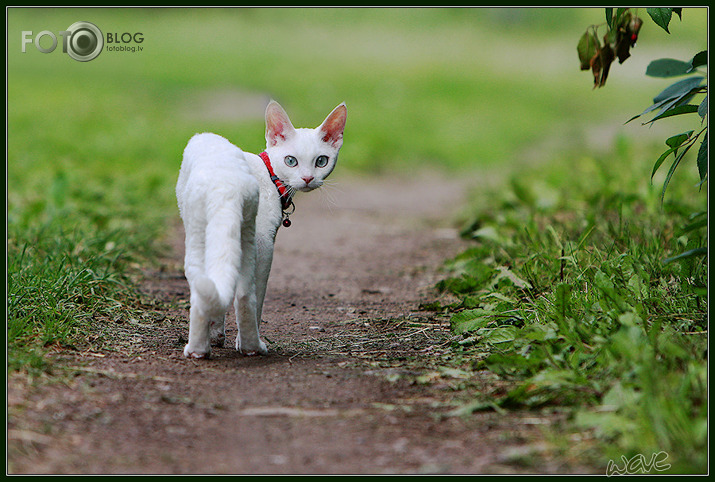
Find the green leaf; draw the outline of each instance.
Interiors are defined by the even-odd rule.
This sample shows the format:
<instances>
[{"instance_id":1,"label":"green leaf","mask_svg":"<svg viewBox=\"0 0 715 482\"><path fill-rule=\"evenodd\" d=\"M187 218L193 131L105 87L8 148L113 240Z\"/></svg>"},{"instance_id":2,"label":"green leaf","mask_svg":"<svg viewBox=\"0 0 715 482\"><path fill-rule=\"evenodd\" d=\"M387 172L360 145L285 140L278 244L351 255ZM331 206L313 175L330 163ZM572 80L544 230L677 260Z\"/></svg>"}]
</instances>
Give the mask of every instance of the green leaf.
<instances>
[{"instance_id":1,"label":"green leaf","mask_svg":"<svg viewBox=\"0 0 715 482\"><path fill-rule=\"evenodd\" d=\"M700 177L701 183L704 181L708 173L708 147L707 134L703 140L701 144L698 152L697 161L698 170Z\"/></svg>"},{"instance_id":2,"label":"green leaf","mask_svg":"<svg viewBox=\"0 0 715 482\"><path fill-rule=\"evenodd\" d=\"M693 71L700 66L707 65L707 51L701 51L693 57L690 63L691 66L688 73Z\"/></svg>"},{"instance_id":3,"label":"green leaf","mask_svg":"<svg viewBox=\"0 0 715 482\"><path fill-rule=\"evenodd\" d=\"M674 107L669 108L661 113L660 113L644 124L649 124L662 119L674 116L686 114L699 112L699 107L694 105L688 104L683 105L678 105Z\"/></svg>"},{"instance_id":4,"label":"green leaf","mask_svg":"<svg viewBox=\"0 0 715 482\"><path fill-rule=\"evenodd\" d=\"M691 91L691 92L679 98L675 98L666 103L662 105L661 109L657 112L655 116L648 121L644 123L644 125L652 123L663 118L669 117L678 113L679 111L674 110L682 105L686 105L692 99L695 94L695 91ZM671 111L676 111L672 113Z\"/></svg>"},{"instance_id":5,"label":"green leaf","mask_svg":"<svg viewBox=\"0 0 715 482\"><path fill-rule=\"evenodd\" d=\"M635 116L631 119L629 121L642 116L656 109L661 108L666 108L674 102L676 102L671 98L666 98L655 103L648 107L642 113Z\"/></svg>"},{"instance_id":6,"label":"green leaf","mask_svg":"<svg viewBox=\"0 0 715 482\"><path fill-rule=\"evenodd\" d=\"M693 143L689 143L680 153L681 154L676 155L675 159L672 164L666 177L661 194L661 201L663 201L667 188L672 177L675 171L682 159L689 150L692 147Z\"/></svg>"},{"instance_id":7,"label":"green leaf","mask_svg":"<svg viewBox=\"0 0 715 482\"><path fill-rule=\"evenodd\" d=\"M687 74L692 71L692 63L673 59L666 58L664 59L659 59L651 62L646 69L646 75L653 77L673 77Z\"/></svg>"},{"instance_id":8,"label":"green leaf","mask_svg":"<svg viewBox=\"0 0 715 482\"><path fill-rule=\"evenodd\" d=\"M516 337L517 332L517 328L513 326L509 325L502 325L492 330L487 334L485 336L485 341L486 341L492 344L498 344L513 341Z\"/></svg>"},{"instance_id":9,"label":"green leaf","mask_svg":"<svg viewBox=\"0 0 715 482\"><path fill-rule=\"evenodd\" d=\"M667 88L654 98L654 104L643 111L643 115L656 109L660 109L656 115L649 121L646 124L664 117L669 117L669 115L663 115L668 111L673 108L688 102L701 89L700 85L704 77L691 77L677 82Z\"/></svg>"},{"instance_id":10,"label":"green leaf","mask_svg":"<svg viewBox=\"0 0 715 482\"><path fill-rule=\"evenodd\" d=\"M655 23L669 33L668 26L672 16L673 8L646 8L647 12Z\"/></svg>"},{"instance_id":11,"label":"green leaf","mask_svg":"<svg viewBox=\"0 0 715 482\"><path fill-rule=\"evenodd\" d=\"M667 150L659 157L655 163L652 171L651 180L652 182L653 177L664 161L665 159L677 149L677 147L673 148L671 148Z\"/></svg>"},{"instance_id":12,"label":"green leaf","mask_svg":"<svg viewBox=\"0 0 715 482\"><path fill-rule=\"evenodd\" d=\"M665 89L653 99L654 103L643 111L642 113L631 118L626 123L630 122L637 118L655 110L660 109L654 118L648 122L652 122L658 119L663 114L672 108L690 100L699 90L703 77L690 77L675 83Z\"/></svg>"},{"instance_id":13,"label":"green leaf","mask_svg":"<svg viewBox=\"0 0 715 482\"><path fill-rule=\"evenodd\" d=\"M682 97L689 94L694 89L699 88L704 77L700 76L693 77L690 77L677 82L671 85L665 89L653 99L654 105L665 100L675 98Z\"/></svg>"},{"instance_id":14,"label":"green leaf","mask_svg":"<svg viewBox=\"0 0 715 482\"><path fill-rule=\"evenodd\" d=\"M600 48L600 44L598 38L592 30L587 30L582 36L578 43L577 50L580 62L580 66L581 70L588 70L591 68L590 61L596 54Z\"/></svg>"},{"instance_id":15,"label":"green leaf","mask_svg":"<svg viewBox=\"0 0 715 482\"><path fill-rule=\"evenodd\" d=\"M450 324L452 330L457 333L464 333L477 330L486 326L491 321L489 315L493 313L480 309L473 309L471 310L466 310L456 313L451 317Z\"/></svg>"},{"instance_id":16,"label":"green leaf","mask_svg":"<svg viewBox=\"0 0 715 482\"><path fill-rule=\"evenodd\" d=\"M708 97L707 94L701 103L698 107L698 113L701 118L704 119L708 112Z\"/></svg>"},{"instance_id":17,"label":"green leaf","mask_svg":"<svg viewBox=\"0 0 715 482\"><path fill-rule=\"evenodd\" d=\"M609 28L612 28L613 16L613 8L605 8L605 14L606 22Z\"/></svg>"},{"instance_id":18,"label":"green leaf","mask_svg":"<svg viewBox=\"0 0 715 482\"><path fill-rule=\"evenodd\" d=\"M688 140L694 131L691 130L686 132L672 136L666 140L666 144L672 148L679 148L682 144Z\"/></svg>"}]
</instances>

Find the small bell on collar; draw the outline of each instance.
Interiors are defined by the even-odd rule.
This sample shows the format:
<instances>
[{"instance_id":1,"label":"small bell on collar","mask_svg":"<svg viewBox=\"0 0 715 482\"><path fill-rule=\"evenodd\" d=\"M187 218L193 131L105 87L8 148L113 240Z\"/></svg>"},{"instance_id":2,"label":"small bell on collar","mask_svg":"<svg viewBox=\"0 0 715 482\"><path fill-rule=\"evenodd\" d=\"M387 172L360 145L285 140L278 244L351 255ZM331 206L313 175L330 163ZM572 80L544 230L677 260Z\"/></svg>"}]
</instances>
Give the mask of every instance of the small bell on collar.
<instances>
[{"instance_id":1,"label":"small bell on collar","mask_svg":"<svg viewBox=\"0 0 715 482\"><path fill-rule=\"evenodd\" d=\"M282 211L282 225L287 228L291 226L291 222L289 217L295 210L295 205L290 198L286 204L286 207Z\"/></svg>"}]
</instances>

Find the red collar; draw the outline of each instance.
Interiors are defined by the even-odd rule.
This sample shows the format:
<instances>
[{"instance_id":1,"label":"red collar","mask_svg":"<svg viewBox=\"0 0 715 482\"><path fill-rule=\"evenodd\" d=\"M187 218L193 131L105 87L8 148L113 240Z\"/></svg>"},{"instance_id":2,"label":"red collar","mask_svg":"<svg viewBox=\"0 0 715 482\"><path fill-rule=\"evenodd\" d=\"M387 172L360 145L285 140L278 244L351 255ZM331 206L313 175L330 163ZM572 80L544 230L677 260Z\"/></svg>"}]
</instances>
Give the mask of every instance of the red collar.
<instances>
[{"instance_id":1,"label":"red collar","mask_svg":"<svg viewBox=\"0 0 715 482\"><path fill-rule=\"evenodd\" d=\"M285 211L289 208L292 203L292 197L289 191L283 183L275 174L271 165L270 159L267 153L265 151L259 154L264 163L268 171L271 180L276 187L280 197L281 205L283 211Z\"/></svg>"},{"instance_id":2,"label":"red collar","mask_svg":"<svg viewBox=\"0 0 715 482\"><path fill-rule=\"evenodd\" d=\"M268 154L264 151L259 154L263 160L263 162L268 170L268 174L271 176L271 180L278 190L278 194L281 198L281 208L285 211L290 205L293 200L288 190L283 183L273 171L273 166L271 166L271 160L268 156Z\"/></svg>"}]
</instances>

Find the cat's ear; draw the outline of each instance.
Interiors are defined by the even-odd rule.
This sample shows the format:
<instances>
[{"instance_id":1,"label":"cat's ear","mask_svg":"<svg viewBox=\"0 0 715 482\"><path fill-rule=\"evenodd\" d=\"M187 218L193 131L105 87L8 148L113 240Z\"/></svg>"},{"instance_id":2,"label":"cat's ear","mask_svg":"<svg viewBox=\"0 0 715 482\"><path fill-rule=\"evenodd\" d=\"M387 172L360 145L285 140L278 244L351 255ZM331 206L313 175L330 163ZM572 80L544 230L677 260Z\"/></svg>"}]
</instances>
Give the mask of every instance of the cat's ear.
<instances>
[{"instance_id":1,"label":"cat's ear","mask_svg":"<svg viewBox=\"0 0 715 482\"><path fill-rule=\"evenodd\" d=\"M336 148L340 148L343 142L343 134L346 121L347 111L345 103L341 103L330 113L318 129L322 141L331 145Z\"/></svg>"},{"instance_id":2,"label":"cat's ear","mask_svg":"<svg viewBox=\"0 0 715 482\"><path fill-rule=\"evenodd\" d=\"M266 130L265 134L267 146L272 147L288 139L295 133L295 129L292 124L288 116L282 107L275 101L271 100L266 109L265 117L266 123Z\"/></svg>"}]
</instances>

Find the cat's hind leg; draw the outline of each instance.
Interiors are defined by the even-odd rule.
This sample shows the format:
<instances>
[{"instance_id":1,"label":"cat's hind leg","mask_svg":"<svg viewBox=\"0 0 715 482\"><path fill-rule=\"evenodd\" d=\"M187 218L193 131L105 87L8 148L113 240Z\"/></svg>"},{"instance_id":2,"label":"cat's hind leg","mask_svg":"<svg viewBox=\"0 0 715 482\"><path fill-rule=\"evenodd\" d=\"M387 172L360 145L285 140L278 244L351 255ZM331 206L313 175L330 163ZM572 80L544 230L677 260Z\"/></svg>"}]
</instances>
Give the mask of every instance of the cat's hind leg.
<instances>
[{"instance_id":1,"label":"cat's hind leg","mask_svg":"<svg viewBox=\"0 0 715 482\"><path fill-rule=\"evenodd\" d=\"M257 263L256 230L256 219L258 204L246 202L244 206L243 219L241 227L241 258L239 275L234 303L237 324L239 332L236 341L236 349L246 355L267 354L267 348L265 344L260 338L259 333L260 311L257 305L256 270Z\"/></svg>"},{"instance_id":2,"label":"cat's hind leg","mask_svg":"<svg viewBox=\"0 0 715 482\"><path fill-rule=\"evenodd\" d=\"M203 263L205 252L205 241L204 234L205 226L201 223L195 222L192 218L184 221L186 233L185 246L185 258L184 263L185 275L190 287L189 334L189 340L184 349L184 356L194 358L204 358L210 355L210 345L208 341L208 331L209 321L205 313L207 305L205 297L199 293L202 284L206 284L206 280L202 280L204 268ZM205 287L202 291L208 291Z\"/></svg>"},{"instance_id":3,"label":"cat's hind leg","mask_svg":"<svg viewBox=\"0 0 715 482\"><path fill-rule=\"evenodd\" d=\"M216 317L215 306L215 296L213 296L216 291L212 281L205 276L201 276L196 279L189 279L191 295L190 300L189 323L189 339L187 344L184 349L184 356L191 358L208 358L210 354L210 331L212 319Z\"/></svg>"}]
</instances>

